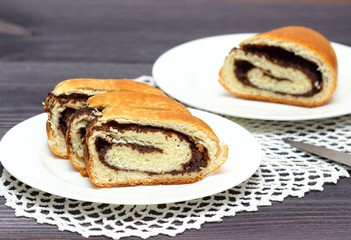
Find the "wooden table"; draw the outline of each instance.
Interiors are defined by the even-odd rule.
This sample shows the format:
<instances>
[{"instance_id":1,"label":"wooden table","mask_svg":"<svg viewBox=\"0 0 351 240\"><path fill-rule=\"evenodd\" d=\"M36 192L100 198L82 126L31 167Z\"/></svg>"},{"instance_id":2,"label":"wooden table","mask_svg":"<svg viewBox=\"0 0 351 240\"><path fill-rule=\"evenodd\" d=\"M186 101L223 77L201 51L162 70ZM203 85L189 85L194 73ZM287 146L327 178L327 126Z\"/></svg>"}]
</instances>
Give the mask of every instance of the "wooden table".
<instances>
[{"instance_id":1,"label":"wooden table","mask_svg":"<svg viewBox=\"0 0 351 240\"><path fill-rule=\"evenodd\" d=\"M112 78L121 77L132 78L142 75L151 75L152 64L163 52L186 41L213 35L249 32L258 32L284 25L302 25L314 28L324 34L333 41L351 46L351 5L345 1L256 1L201 0L173 1L152 0L148 1L134 0L126 1L104 0L62 0L58 1L36 0L0 0L0 138L17 123L43 111L41 103L49 91L61 80L74 77L85 77ZM275 202L271 207L260 207L257 212L242 212L233 217L224 217L223 222L204 224L200 230L189 230L177 236L176 239L351 239L351 179L342 179L336 185L327 183L323 192L310 192L300 199L289 197L282 202ZM13 210L5 206L5 199L0 197L0 239L82 239L79 234L68 232L60 232L55 226L37 224L35 220L27 218L16 218ZM154 239L169 238L171 237L159 236ZM94 237L91 239L105 239L102 237ZM0 164L0 173L3 168Z\"/></svg>"}]
</instances>

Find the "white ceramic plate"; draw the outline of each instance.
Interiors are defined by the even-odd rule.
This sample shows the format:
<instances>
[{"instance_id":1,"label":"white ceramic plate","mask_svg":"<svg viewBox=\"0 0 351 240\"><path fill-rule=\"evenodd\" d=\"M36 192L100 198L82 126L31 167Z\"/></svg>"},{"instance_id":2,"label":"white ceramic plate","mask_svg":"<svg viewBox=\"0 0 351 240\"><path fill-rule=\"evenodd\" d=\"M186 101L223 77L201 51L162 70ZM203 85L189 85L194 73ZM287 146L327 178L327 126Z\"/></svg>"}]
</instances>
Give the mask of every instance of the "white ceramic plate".
<instances>
[{"instance_id":1,"label":"white ceramic plate","mask_svg":"<svg viewBox=\"0 0 351 240\"><path fill-rule=\"evenodd\" d=\"M41 114L20 123L6 133L0 143L0 160L9 173L21 181L33 187L46 192L73 199L101 203L124 204L156 204L183 201L199 198L224 191L248 179L259 167L261 160L261 147L255 139L248 131L231 121L216 115L198 110L191 110L194 114L208 123L213 129L221 140L229 145L229 157L225 164L214 174L208 176L203 180L192 184L155 186L144 186L113 188L98 188L92 185L88 179L81 176L71 165L70 161L55 157L49 149L45 129L46 114Z\"/></svg>"},{"instance_id":2,"label":"white ceramic plate","mask_svg":"<svg viewBox=\"0 0 351 240\"><path fill-rule=\"evenodd\" d=\"M254 34L234 34L230 35L225 35L209 37L182 44L166 52L158 58L153 67L153 76L158 86L164 91L172 97L191 106L216 113L245 118L283 121L290 120L302 120L328 118L347 114L351 113L351 94L349 94L351 87L351 73L350 69L351 57L351 48L337 43L332 43L338 59L339 67L338 87L331 101L327 104L323 106L315 108L306 108L273 103L245 100L236 98L225 91L218 82L218 74L226 56L232 48L238 46L239 42Z\"/></svg>"}]
</instances>

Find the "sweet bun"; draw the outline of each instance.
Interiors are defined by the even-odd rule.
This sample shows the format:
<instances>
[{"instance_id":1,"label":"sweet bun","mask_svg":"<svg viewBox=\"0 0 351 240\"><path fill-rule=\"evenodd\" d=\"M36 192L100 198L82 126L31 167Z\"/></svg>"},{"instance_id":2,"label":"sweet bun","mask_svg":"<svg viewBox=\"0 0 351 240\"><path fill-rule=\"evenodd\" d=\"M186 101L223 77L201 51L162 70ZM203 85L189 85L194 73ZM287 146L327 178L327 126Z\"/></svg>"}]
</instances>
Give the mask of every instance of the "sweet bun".
<instances>
[{"instance_id":1,"label":"sweet bun","mask_svg":"<svg viewBox=\"0 0 351 240\"><path fill-rule=\"evenodd\" d=\"M240 43L240 47L232 49L226 58L224 63L220 70L219 81L222 86L236 97L240 98L281 103L307 107L315 107L320 106L328 102L334 94L337 84L337 60L336 55L328 39L314 30L305 27L295 26L287 26L270 31L258 34L245 40Z\"/></svg>"},{"instance_id":2,"label":"sweet bun","mask_svg":"<svg viewBox=\"0 0 351 240\"><path fill-rule=\"evenodd\" d=\"M136 108L121 106L113 108L104 108L102 116L89 123L87 127L85 143L85 158L88 174L92 182L97 186L106 187L142 185L191 183L202 179L207 175L217 170L226 160L228 151L227 146L221 143L211 128L204 122L191 114L178 112Z\"/></svg>"}]
</instances>

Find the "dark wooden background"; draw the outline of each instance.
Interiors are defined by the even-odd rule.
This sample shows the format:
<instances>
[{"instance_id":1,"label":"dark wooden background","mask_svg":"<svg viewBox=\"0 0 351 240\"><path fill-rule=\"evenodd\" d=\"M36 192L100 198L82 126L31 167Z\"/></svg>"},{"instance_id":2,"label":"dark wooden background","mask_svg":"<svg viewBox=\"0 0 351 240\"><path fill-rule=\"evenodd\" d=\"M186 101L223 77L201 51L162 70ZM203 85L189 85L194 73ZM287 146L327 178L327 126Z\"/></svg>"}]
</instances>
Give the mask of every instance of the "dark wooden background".
<instances>
[{"instance_id":1,"label":"dark wooden background","mask_svg":"<svg viewBox=\"0 0 351 240\"><path fill-rule=\"evenodd\" d=\"M41 102L45 99L46 94L62 79L77 77L117 78L132 78L142 75L151 75L152 64L163 52L183 42L212 35L249 32L259 32L285 25L303 25L313 28L327 36L330 40L351 46L351 3L347 1L332 1L304 0L290 1L190 0L186 1L154 0L130 0L126 1L106 0L0 0L0 138L18 122L42 112ZM260 207L258 212L242 212L233 217L225 217L221 223L207 223L199 230L188 230L175 239L351 239L351 179L342 179L336 184L326 184L324 192L311 192L301 199L289 197L282 202L275 202L269 207ZM44 224L38 224L35 220L27 218L16 218L13 210L5 206L5 199L0 196L0 239L83 239L79 234L68 232L60 232L57 227ZM160 235L153 239L167 239L171 237ZM102 237L94 237L91 239L105 239ZM0 173L3 168L0 164Z\"/></svg>"}]
</instances>

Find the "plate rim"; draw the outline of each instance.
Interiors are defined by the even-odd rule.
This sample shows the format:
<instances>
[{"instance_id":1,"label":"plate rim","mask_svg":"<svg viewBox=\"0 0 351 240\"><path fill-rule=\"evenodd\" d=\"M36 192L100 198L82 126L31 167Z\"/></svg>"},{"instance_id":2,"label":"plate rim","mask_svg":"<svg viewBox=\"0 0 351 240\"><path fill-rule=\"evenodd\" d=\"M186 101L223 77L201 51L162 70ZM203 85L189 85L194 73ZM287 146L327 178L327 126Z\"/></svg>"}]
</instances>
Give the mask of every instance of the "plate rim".
<instances>
[{"instance_id":1,"label":"plate rim","mask_svg":"<svg viewBox=\"0 0 351 240\"><path fill-rule=\"evenodd\" d=\"M159 65L167 55L185 46L199 42L206 41L218 38L218 39L227 38L240 38L244 39L258 33L239 33L215 35L191 40L180 44L169 49L161 54L156 60L153 65L152 70L152 75L157 86L166 93L173 98L191 107L200 109L205 111L209 111L215 114L219 114L234 117L238 117L242 118L259 120L280 121L300 121L322 119L337 117L349 114L351 113L351 109L345 107L341 109L334 110L332 113L329 108L323 113L298 115L299 116L290 115L286 116L282 115L277 116L273 115L272 116L268 115L264 116L250 113L251 114L236 112L238 111L229 112L213 106L205 106L201 103L195 102L193 100L185 99L179 96L180 93L174 92L166 87L165 81L158 77L159 73L157 72ZM259 101L249 100L236 98L230 95L233 98L250 104L255 103L266 105L275 105L292 109L296 108L307 109L311 110L321 108L325 108L328 104L315 108L308 108L283 104ZM351 53L351 47L335 42L331 41L332 47L343 48L347 48ZM234 48L236 43L232 43ZM223 63L225 57L223 55ZM340 68L339 71L340 74Z\"/></svg>"},{"instance_id":2,"label":"plate rim","mask_svg":"<svg viewBox=\"0 0 351 240\"><path fill-rule=\"evenodd\" d=\"M253 159L250 171L244 179L240 179L236 184L229 186L230 184L225 185L225 187L219 187L203 194L200 193L194 194L190 197L179 196L178 198L173 197L172 199L165 198L164 200L158 201L146 199L140 200L140 199L133 201L127 200L127 201L119 199L106 199L86 197L84 189L80 188L84 192L74 195L58 189L48 189L52 184L48 186L40 186L35 182L30 182L27 177L19 175L20 173L14 169L14 167L11 162L16 166L16 161L4 158L11 156L10 150L4 148L9 144L8 141L15 137L10 135L32 122L39 124L45 118L46 120L46 113L42 113L29 118L17 124L4 134L0 142L0 160L4 168L14 177L25 184L39 190L55 195L66 198L90 202L111 204L134 205L165 204L192 200L216 194L227 190L247 180L256 172L260 165L262 160L262 150L261 146L257 140L249 131L238 124L230 120L215 114L195 109L191 109L192 112L199 112L206 115L207 114L215 118L220 118L224 121L226 121L236 127L236 131L245 132L250 140L254 145L252 146L255 151L255 156L259 156L259 159ZM93 190L87 192L114 192L113 188L92 188ZM170 191L178 191L175 190L178 186L187 188L188 187L195 186L196 182L192 184L172 185ZM145 187L145 189L151 188L154 186L137 186L131 188L133 194L134 190L132 188L141 188ZM205 177L205 179L198 182L209 181L210 176ZM64 161L68 164L71 164L69 160L65 160L59 159L59 161ZM43 168L43 166L38 164L35 166ZM45 132L45 126L43 125L41 127ZM54 155L50 156L46 156L46 158L50 158ZM163 188L165 186L155 186ZM49 149L48 144L45 148ZM47 171L46 174L51 175ZM55 181L55 177L51 176ZM39 150L42 147L38 146ZM67 187L70 187L68 182ZM78 172L75 173L80 176ZM38 159L36 162L40 162ZM50 150L47 151L51 153ZM79 194L83 193L83 195Z\"/></svg>"}]
</instances>

